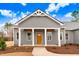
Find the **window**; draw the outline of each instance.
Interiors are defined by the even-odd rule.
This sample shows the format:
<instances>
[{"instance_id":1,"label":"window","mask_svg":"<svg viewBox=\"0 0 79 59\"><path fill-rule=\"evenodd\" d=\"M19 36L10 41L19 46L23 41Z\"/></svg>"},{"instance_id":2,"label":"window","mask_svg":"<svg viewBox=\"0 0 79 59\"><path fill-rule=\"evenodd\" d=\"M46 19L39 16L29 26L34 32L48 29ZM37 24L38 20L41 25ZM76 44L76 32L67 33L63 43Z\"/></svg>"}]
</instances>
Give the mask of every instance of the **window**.
<instances>
[{"instance_id":1,"label":"window","mask_svg":"<svg viewBox=\"0 0 79 59\"><path fill-rule=\"evenodd\" d=\"M60 35L60 40L63 40L63 32L61 32Z\"/></svg>"},{"instance_id":2,"label":"window","mask_svg":"<svg viewBox=\"0 0 79 59\"><path fill-rule=\"evenodd\" d=\"M19 33L17 31L17 39L19 39Z\"/></svg>"},{"instance_id":3,"label":"window","mask_svg":"<svg viewBox=\"0 0 79 59\"><path fill-rule=\"evenodd\" d=\"M51 40L51 36L47 36L48 40Z\"/></svg>"},{"instance_id":4,"label":"window","mask_svg":"<svg viewBox=\"0 0 79 59\"><path fill-rule=\"evenodd\" d=\"M66 35L66 40L68 40L68 33L64 34Z\"/></svg>"},{"instance_id":5,"label":"window","mask_svg":"<svg viewBox=\"0 0 79 59\"><path fill-rule=\"evenodd\" d=\"M27 32L28 40L31 40L31 32Z\"/></svg>"}]
</instances>

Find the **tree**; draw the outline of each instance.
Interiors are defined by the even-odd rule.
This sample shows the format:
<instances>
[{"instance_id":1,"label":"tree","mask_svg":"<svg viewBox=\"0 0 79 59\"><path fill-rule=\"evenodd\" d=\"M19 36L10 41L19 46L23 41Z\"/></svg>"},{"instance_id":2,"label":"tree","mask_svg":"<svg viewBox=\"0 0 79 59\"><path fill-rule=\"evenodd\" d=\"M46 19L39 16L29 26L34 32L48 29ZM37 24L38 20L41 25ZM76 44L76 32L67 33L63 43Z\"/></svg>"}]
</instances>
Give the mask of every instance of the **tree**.
<instances>
[{"instance_id":1,"label":"tree","mask_svg":"<svg viewBox=\"0 0 79 59\"><path fill-rule=\"evenodd\" d=\"M7 33L9 30L9 28L10 30L13 25L13 24L7 22L6 24L5 22L4 28L6 31Z\"/></svg>"},{"instance_id":2,"label":"tree","mask_svg":"<svg viewBox=\"0 0 79 59\"><path fill-rule=\"evenodd\" d=\"M12 24L10 23L6 23L4 26L5 29L7 30L11 28L12 26Z\"/></svg>"},{"instance_id":3,"label":"tree","mask_svg":"<svg viewBox=\"0 0 79 59\"><path fill-rule=\"evenodd\" d=\"M7 39L11 37L7 36L9 35L8 32L9 34L12 28L13 24L9 23L5 23L4 28L5 32L6 30L6 35Z\"/></svg>"},{"instance_id":4,"label":"tree","mask_svg":"<svg viewBox=\"0 0 79 59\"><path fill-rule=\"evenodd\" d=\"M71 16L75 18L74 19L70 21L75 22L79 22L79 11L73 11L71 15Z\"/></svg>"}]
</instances>

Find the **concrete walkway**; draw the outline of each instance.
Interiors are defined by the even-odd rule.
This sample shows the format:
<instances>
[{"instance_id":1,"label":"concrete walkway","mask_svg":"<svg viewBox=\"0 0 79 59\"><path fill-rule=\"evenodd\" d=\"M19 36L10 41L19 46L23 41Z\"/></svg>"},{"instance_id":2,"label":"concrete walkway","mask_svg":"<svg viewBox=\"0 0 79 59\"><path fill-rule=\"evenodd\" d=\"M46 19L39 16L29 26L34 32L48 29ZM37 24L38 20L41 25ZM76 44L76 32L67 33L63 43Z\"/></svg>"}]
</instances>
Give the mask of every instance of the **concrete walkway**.
<instances>
[{"instance_id":1,"label":"concrete walkway","mask_svg":"<svg viewBox=\"0 0 79 59\"><path fill-rule=\"evenodd\" d=\"M60 54L58 54L52 53L47 51L45 47L34 47L32 53L34 56L55 56L56 54L56 56Z\"/></svg>"},{"instance_id":2,"label":"concrete walkway","mask_svg":"<svg viewBox=\"0 0 79 59\"><path fill-rule=\"evenodd\" d=\"M34 47L32 53L33 56L63 56L61 55L66 56L79 56L78 54L58 54L47 51L45 47Z\"/></svg>"}]
</instances>

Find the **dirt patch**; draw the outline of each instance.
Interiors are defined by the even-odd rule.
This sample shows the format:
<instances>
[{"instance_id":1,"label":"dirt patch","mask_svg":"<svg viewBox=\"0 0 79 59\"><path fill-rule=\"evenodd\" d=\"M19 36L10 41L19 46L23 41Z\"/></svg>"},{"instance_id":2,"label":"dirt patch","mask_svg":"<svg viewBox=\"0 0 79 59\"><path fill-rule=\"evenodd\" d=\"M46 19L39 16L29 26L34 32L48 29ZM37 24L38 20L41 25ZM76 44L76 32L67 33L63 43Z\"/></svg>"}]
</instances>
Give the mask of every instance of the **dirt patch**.
<instances>
[{"instance_id":1,"label":"dirt patch","mask_svg":"<svg viewBox=\"0 0 79 59\"><path fill-rule=\"evenodd\" d=\"M54 53L61 54L79 54L79 45L65 45L67 46L56 47L52 47L50 46L46 47L47 50Z\"/></svg>"},{"instance_id":2,"label":"dirt patch","mask_svg":"<svg viewBox=\"0 0 79 59\"><path fill-rule=\"evenodd\" d=\"M16 47L12 46L14 47L7 47L4 51L0 51L0 55L14 55L14 56L18 55L19 56L21 55L24 56L22 55L27 56L25 55L29 56L27 55L31 56L32 54L33 47Z\"/></svg>"},{"instance_id":3,"label":"dirt patch","mask_svg":"<svg viewBox=\"0 0 79 59\"><path fill-rule=\"evenodd\" d=\"M14 45L13 42L14 41L7 41L6 44L7 44L7 48L3 51L0 50L0 55L5 56L32 56L32 53L33 47L29 46L22 46L20 47L16 46L12 46Z\"/></svg>"}]
</instances>

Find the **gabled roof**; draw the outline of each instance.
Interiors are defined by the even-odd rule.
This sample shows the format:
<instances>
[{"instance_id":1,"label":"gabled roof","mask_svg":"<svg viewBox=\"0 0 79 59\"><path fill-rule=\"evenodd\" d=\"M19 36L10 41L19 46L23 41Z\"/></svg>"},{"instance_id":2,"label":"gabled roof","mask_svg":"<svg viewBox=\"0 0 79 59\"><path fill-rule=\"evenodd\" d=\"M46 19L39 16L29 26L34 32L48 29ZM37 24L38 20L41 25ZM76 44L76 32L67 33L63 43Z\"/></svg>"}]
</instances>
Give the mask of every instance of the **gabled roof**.
<instances>
[{"instance_id":1,"label":"gabled roof","mask_svg":"<svg viewBox=\"0 0 79 59\"><path fill-rule=\"evenodd\" d=\"M49 16L48 14L44 12L39 9L37 10L31 14L23 18L14 24L16 24L17 25L24 21L25 20L32 16L46 16L50 18L56 22L57 23L61 25L62 25L64 24L53 17Z\"/></svg>"}]
</instances>

